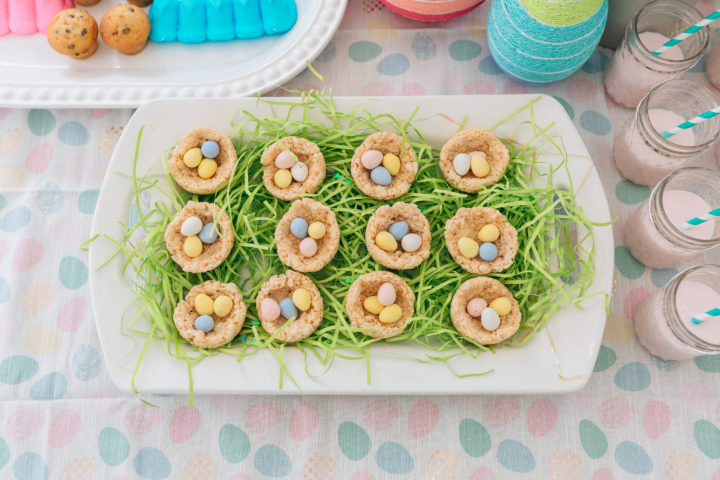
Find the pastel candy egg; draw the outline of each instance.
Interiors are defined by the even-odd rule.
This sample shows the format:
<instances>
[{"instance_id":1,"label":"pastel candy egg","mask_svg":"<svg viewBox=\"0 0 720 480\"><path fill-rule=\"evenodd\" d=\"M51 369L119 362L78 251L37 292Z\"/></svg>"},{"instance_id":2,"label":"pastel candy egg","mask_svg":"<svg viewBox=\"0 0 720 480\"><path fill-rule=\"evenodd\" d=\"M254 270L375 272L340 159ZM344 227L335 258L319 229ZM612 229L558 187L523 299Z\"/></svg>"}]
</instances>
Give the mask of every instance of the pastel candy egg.
<instances>
[{"instance_id":1,"label":"pastel candy egg","mask_svg":"<svg viewBox=\"0 0 720 480\"><path fill-rule=\"evenodd\" d=\"M290 228L291 233L296 237L302 239L307 237L308 231L308 224L306 220L301 217L297 217L291 221Z\"/></svg>"},{"instance_id":2,"label":"pastel candy egg","mask_svg":"<svg viewBox=\"0 0 720 480\"><path fill-rule=\"evenodd\" d=\"M453 166L457 174L461 176L467 174L470 169L470 156L465 153L460 153L455 156L453 160Z\"/></svg>"},{"instance_id":3,"label":"pastel candy egg","mask_svg":"<svg viewBox=\"0 0 720 480\"><path fill-rule=\"evenodd\" d=\"M390 233L385 231L381 231L376 235L375 239L375 243L383 250L391 252L397 250L397 242L394 237Z\"/></svg>"},{"instance_id":4,"label":"pastel candy egg","mask_svg":"<svg viewBox=\"0 0 720 480\"><path fill-rule=\"evenodd\" d=\"M471 169L474 175L481 178L487 176L490 170L489 164L484 153L480 152L474 152L471 156Z\"/></svg>"},{"instance_id":5,"label":"pastel candy egg","mask_svg":"<svg viewBox=\"0 0 720 480\"><path fill-rule=\"evenodd\" d=\"M270 298L265 298L260 305L260 314L263 319L269 321L274 321L280 316L281 312L280 308L277 302Z\"/></svg>"},{"instance_id":6,"label":"pastel candy egg","mask_svg":"<svg viewBox=\"0 0 720 480\"><path fill-rule=\"evenodd\" d=\"M507 315L511 310L512 306L511 302L508 298L504 297L499 297L494 300L490 303L489 307L497 312L499 316Z\"/></svg>"},{"instance_id":7,"label":"pastel candy egg","mask_svg":"<svg viewBox=\"0 0 720 480\"><path fill-rule=\"evenodd\" d=\"M202 243L198 236L190 236L186 238L183 246L183 250L186 255L192 258L198 257L202 252Z\"/></svg>"},{"instance_id":8,"label":"pastel candy egg","mask_svg":"<svg viewBox=\"0 0 720 480\"><path fill-rule=\"evenodd\" d=\"M194 326L198 330L205 332L209 332L213 329L214 325L214 321L211 316L207 315L199 315L195 320Z\"/></svg>"},{"instance_id":9,"label":"pastel candy egg","mask_svg":"<svg viewBox=\"0 0 720 480\"><path fill-rule=\"evenodd\" d=\"M391 305L387 306L380 312L379 317L380 322L384 324L388 324L397 322L402 317L402 311L401 307L396 304Z\"/></svg>"},{"instance_id":10,"label":"pastel candy egg","mask_svg":"<svg viewBox=\"0 0 720 480\"><path fill-rule=\"evenodd\" d=\"M401 241L401 245L403 249L407 252L413 252L419 249L422 244L422 240L419 234L411 233L404 236Z\"/></svg>"},{"instance_id":11,"label":"pastel candy egg","mask_svg":"<svg viewBox=\"0 0 720 480\"><path fill-rule=\"evenodd\" d=\"M275 172L274 177L274 183L280 188L287 188L292 181L292 175L290 171L286 169L280 169Z\"/></svg>"},{"instance_id":12,"label":"pastel candy egg","mask_svg":"<svg viewBox=\"0 0 720 480\"><path fill-rule=\"evenodd\" d=\"M316 241L310 237L306 237L300 242L299 249L301 254L306 257L310 257L314 256L317 252L318 247Z\"/></svg>"},{"instance_id":13,"label":"pastel candy egg","mask_svg":"<svg viewBox=\"0 0 720 480\"><path fill-rule=\"evenodd\" d=\"M477 297L470 300L466 305L466 309L469 315L473 317L480 317L482 313L487 307L487 302L483 298Z\"/></svg>"},{"instance_id":14,"label":"pastel candy egg","mask_svg":"<svg viewBox=\"0 0 720 480\"><path fill-rule=\"evenodd\" d=\"M363 303L364 308L369 312L376 315L380 314L384 307L378 300L378 296L372 296L366 298Z\"/></svg>"},{"instance_id":15,"label":"pastel candy egg","mask_svg":"<svg viewBox=\"0 0 720 480\"><path fill-rule=\"evenodd\" d=\"M385 186L390 184L392 180L391 175L387 169L383 166L379 166L373 169L372 169L370 174L371 180L375 183L379 185Z\"/></svg>"},{"instance_id":16,"label":"pastel candy egg","mask_svg":"<svg viewBox=\"0 0 720 480\"><path fill-rule=\"evenodd\" d=\"M193 216L188 218L182 223L181 228L181 234L186 237L196 235L201 231L203 227L202 221L198 216Z\"/></svg>"},{"instance_id":17,"label":"pastel candy egg","mask_svg":"<svg viewBox=\"0 0 720 480\"><path fill-rule=\"evenodd\" d=\"M214 223L209 223L204 225L199 235L200 240L205 244L211 244L215 242L218 237L218 232L216 228Z\"/></svg>"},{"instance_id":18,"label":"pastel candy egg","mask_svg":"<svg viewBox=\"0 0 720 480\"><path fill-rule=\"evenodd\" d=\"M486 308L482 311L481 318L481 323L484 329L488 331L494 331L499 327L500 323L500 318L497 312L491 308Z\"/></svg>"},{"instance_id":19,"label":"pastel candy egg","mask_svg":"<svg viewBox=\"0 0 720 480\"><path fill-rule=\"evenodd\" d=\"M398 156L392 153L388 153L383 156L382 164L385 168L392 175L397 175L400 170L400 160Z\"/></svg>"},{"instance_id":20,"label":"pastel candy egg","mask_svg":"<svg viewBox=\"0 0 720 480\"><path fill-rule=\"evenodd\" d=\"M289 169L296 164L296 160L290 152L286 151L282 151L275 159L275 167L282 169Z\"/></svg>"},{"instance_id":21,"label":"pastel candy egg","mask_svg":"<svg viewBox=\"0 0 720 480\"><path fill-rule=\"evenodd\" d=\"M279 301L279 306L280 310L283 317L287 319L293 318L297 318L298 312L296 307L291 298L286 297Z\"/></svg>"},{"instance_id":22,"label":"pastel candy egg","mask_svg":"<svg viewBox=\"0 0 720 480\"><path fill-rule=\"evenodd\" d=\"M292 296L292 300L295 306L301 311L305 312L310 308L311 304L311 295L309 291L302 288L298 288L293 292Z\"/></svg>"},{"instance_id":23,"label":"pastel candy egg","mask_svg":"<svg viewBox=\"0 0 720 480\"><path fill-rule=\"evenodd\" d=\"M394 304L396 299L396 292L394 287L390 282L385 282L379 287L377 297L380 304L384 306L388 306Z\"/></svg>"},{"instance_id":24,"label":"pastel candy egg","mask_svg":"<svg viewBox=\"0 0 720 480\"><path fill-rule=\"evenodd\" d=\"M408 233L409 229L407 222L403 221L399 221L394 223L388 228L388 231L397 241L401 241L404 236Z\"/></svg>"},{"instance_id":25,"label":"pastel candy egg","mask_svg":"<svg viewBox=\"0 0 720 480\"><path fill-rule=\"evenodd\" d=\"M467 237L462 237L458 242L458 248L463 256L469 258L473 258L477 256L479 247L477 242Z\"/></svg>"},{"instance_id":26,"label":"pastel candy egg","mask_svg":"<svg viewBox=\"0 0 720 480\"><path fill-rule=\"evenodd\" d=\"M493 242L498 239L500 234L499 230L497 226L493 224L487 224L482 227L478 233L478 239L482 242Z\"/></svg>"},{"instance_id":27,"label":"pastel candy egg","mask_svg":"<svg viewBox=\"0 0 720 480\"><path fill-rule=\"evenodd\" d=\"M220 149L218 143L214 141L206 141L202 144L201 149L202 155L207 158L212 159L216 158L218 156Z\"/></svg>"},{"instance_id":28,"label":"pastel candy egg","mask_svg":"<svg viewBox=\"0 0 720 480\"><path fill-rule=\"evenodd\" d=\"M183 156L183 163L189 168L195 168L199 165L203 158L203 155L200 148L192 148L186 152Z\"/></svg>"},{"instance_id":29,"label":"pastel candy egg","mask_svg":"<svg viewBox=\"0 0 720 480\"><path fill-rule=\"evenodd\" d=\"M367 169L371 170L377 167L381 164L383 160L383 156L381 152L376 150L369 150L362 155L361 160L362 165Z\"/></svg>"},{"instance_id":30,"label":"pastel candy egg","mask_svg":"<svg viewBox=\"0 0 720 480\"><path fill-rule=\"evenodd\" d=\"M204 158L200 163L198 167L198 174L201 178L206 179L210 178L214 175L217 170L217 164L215 160L207 158Z\"/></svg>"},{"instance_id":31,"label":"pastel candy egg","mask_svg":"<svg viewBox=\"0 0 720 480\"><path fill-rule=\"evenodd\" d=\"M196 312L200 315L212 315L214 312L214 302L208 295L200 294L195 297L194 303Z\"/></svg>"},{"instance_id":32,"label":"pastel candy egg","mask_svg":"<svg viewBox=\"0 0 720 480\"><path fill-rule=\"evenodd\" d=\"M480 246L479 251L480 256L483 260L488 261L493 261L497 257L498 251L497 247L493 243L485 242Z\"/></svg>"},{"instance_id":33,"label":"pastel candy egg","mask_svg":"<svg viewBox=\"0 0 720 480\"><path fill-rule=\"evenodd\" d=\"M215 299L213 307L215 314L219 317L224 317L229 314L233 307L233 301L229 296L221 295Z\"/></svg>"},{"instance_id":34,"label":"pastel candy egg","mask_svg":"<svg viewBox=\"0 0 720 480\"><path fill-rule=\"evenodd\" d=\"M323 238L326 232L326 226L321 222L314 222L309 225L308 229L308 233L310 237L317 240L318 239Z\"/></svg>"},{"instance_id":35,"label":"pastel candy egg","mask_svg":"<svg viewBox=\"0 0 720 480\"><path fill-rule=\"evenodd\" d=\"M308 176L309 171L307 165L301 162L297 162L296 164L292 166L291 170L291 174L293 179L298 182L303 182Z\"/></svg>"}]
</instances>

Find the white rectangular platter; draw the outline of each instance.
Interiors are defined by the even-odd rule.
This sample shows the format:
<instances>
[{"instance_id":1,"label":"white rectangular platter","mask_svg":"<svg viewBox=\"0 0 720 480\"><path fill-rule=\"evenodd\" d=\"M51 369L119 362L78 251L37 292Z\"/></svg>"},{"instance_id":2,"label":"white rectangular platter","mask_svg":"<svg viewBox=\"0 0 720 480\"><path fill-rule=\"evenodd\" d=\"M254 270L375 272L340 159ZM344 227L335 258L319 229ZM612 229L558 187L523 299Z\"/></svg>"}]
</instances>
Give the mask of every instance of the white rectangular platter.
<instances>
[{"instance_id":1,"label":"white rectangular platter","mask_svg":"<svg viewBox=\"0 0 720 480\"><path fill-rule=\"evenodd\" d=\"M195 393L280 394L487 394L571 392L583 387L591 375L601 341L606 318L604 294L583 301L583 311L573 307L563 308L549 318L544 328L522 347L498 349L496 353L484 352L476 360L461 354L450 363L458 373L467 373L494 370L481 377L457 378L443 364L417 362L428 354L417 344L376 344L371 347L372 382L367 384L365 362L337 359L331 369L322 376L307 376L302 354L294 348L286 348L285 361L299 388L286 378L283 389L279 389L279 369L271 353L264 351L238 362L231 356L219 355L205 359L193 368L194 389ZM140 107L128 123L111 159L99 198L93 225L93 233L103 233L121 239L123 224L127 221L133 190L131 173L138 132L145 125L139 152L138 172L163 173L162 154L191 129L200 126L212 127L229 133L232 120L244 109L262 117L270 108L254 98L218 100L160 100ZM457 123L447 120L468 118L467 126L489 127L528 103L535 95L487 96L387 97L374 100L348 97L335 99L337 110L348 111L359 101L373 113L391 112L399 118L408 118L416 107L420 107L415 123L427 134L426 141L439 148L457 129ZM90 281L94 314L107 365L113 380L121 389L129 390L134 367L145 337L132 338L121 333L122 314L132 312L134 298L121 277L122 260L117 256L103 268L97 269L113 252L110 242L96 241L90 247ZM609 222L610 216L603 188L591 158L580 136L562 106L550 96L543 96L535 105L535 119L538 125L556 124L549 133L561 136L569 156L569 173L576 191L576 201L592 221ZM187 364L169 357L163 342L152 341L135 379L137 391L152 393L187 393L188 388ZM610 292L613 272L613 238L610 226L594 228L596 276L589 292ZM495 130L499 136L510 136L519 127L516 139L522 141L530 137L530 129L520 125L529 119L529 112L525 111ZM568 185L564 170L553 178L557 185ZM553 162L553 154L548 150L543 160ZM322 372L321 366L310 365L310 372ZM282 115L282 107L275 106L275 112ZM244 299L251 305L255 299Z\"/></svg>"}]
</instances>

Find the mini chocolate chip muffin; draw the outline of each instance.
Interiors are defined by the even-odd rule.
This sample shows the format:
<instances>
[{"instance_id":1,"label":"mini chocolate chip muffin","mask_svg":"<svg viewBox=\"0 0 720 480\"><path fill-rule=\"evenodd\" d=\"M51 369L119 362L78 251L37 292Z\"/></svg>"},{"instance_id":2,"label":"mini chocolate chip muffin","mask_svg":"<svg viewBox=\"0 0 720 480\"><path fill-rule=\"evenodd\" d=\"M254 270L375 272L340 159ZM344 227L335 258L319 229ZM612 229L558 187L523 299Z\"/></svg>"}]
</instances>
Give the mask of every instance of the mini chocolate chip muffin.
<instances>
[{"instance_id":1,"label":"mini chocolate chip muffin","mask_svg":"<svg viewBox=\"0 0 720 480\"><path fill-rule=\"evenodd\" d=\"M98 4L102 1L100 0L75 0L75 4L77 5L84 6L93 6Z\"/></svg>"},{"instance_id":2,"label":"mini chocolate chip muffin","mask_svg":"<svg viewBox=\"0 0 720 480\"><path fill-rule=\"evenodd\" d=\"M126 4L122 5L117 5L106 12L103 16L100 23L100 34L104 42L110 47L117 50L126 55L134 55L140 52L145 48L150 31L151 25L147 14L140 8L133 5Z\"/></svg>"},{"instance_id":3,"label":"mini chocolate chip muffin","mask_svg":"<svg viewBox=\"0 0 720 480\"><path fill-rule=\"evenodd\" d=\"M429 257L431 237L429 222L417 206L411 203L397 202L391 206L384 205L378 208L369 220L365 232L366 244L369 252L375 261L388 268L398 270L413 269Z\"/></svg>"},{"instance_id":4,"label":"mini chocolate chip muffin","mask_svg":"<svg viewBox=\"0 0 720 480\"><path fill-rule=\"evenodd\" d=\"M262 155L261 162L264 166L263 173L263 182L268 191L277 198L284 200L294 200L308 194L314 193L320 186L326 175L326 165L322 154L319 148L314 142L299 137L289 136L279 140L265 150Z\"/></svg>"},{"instance_id":5,"label":"mini chocolate chip muffin","mask_svg":"<svg viewBox=\"0 0 720 480\"><path fill-rule=\"evenodd\" d=\"M128 0L128 3L139 7L146 7L152 5L153 1L154 0Z\"/></svg>"},{"instance_id":6,"label":"mini chocolate chip muffin","mask_svg":"<svg viewBox=\"0 0 720 480\"><path fill-rule=\"evenodd\" d=\"M351 160L351 173L355 183L362 192L375 199L383 200L397 198L407 193L418 171L416 156L411 146L395 133L384 131L369 135L356 150Z\"/></svg>"},{"instance_id":7,"label":"mini chocolate chip muffin","mask_svg":"<svg viewBox=\"0 0 720 480\"><path fill-rule=\"evenodd\" d=\"M383 271L377 271L362 275L353 282L347 294L345 304L347 313L352 327L365 330L365 334L375 338L387 338L396 336L402 333L413 314L415 297L413 292L405 281L394 273Z\"/></svg>"},{"instance_id":8,"label":"mini chocolate chip muffin","mask_svg":"<svg viewBox=\"0 0 720 480\"><path fill-rule=\"evenodd\" d=\"M180 187L189 192L199 194L209 194L214 193L225 185L232 175L237 161L237 154L229 137L222 132L209 128L195 128L189 132L178 142L168 163L169 171Z\"/></svg>"},{"instance_id":9,"label":"mini chocolate chip muffin","mask_svg":"<svg viewBox=\"0 0 720 480\"><path fill-rule=\"evenodd\" d=\"M300 272L314 272L320 270L331 261L337 252L339 245L340 232L334 212L328 207L315 200L304 198L293 202L291 206L278 223L275 232L275 241L279 258L286 265Z\"/></svg>"},{"instance_id":10,"label":"mini chocolate chip muffin","mask_svg":"<svg viewBox=\"0 0 720 480\"><path fill-rule=\"evenodd\" d=\"M79 9L67 9L57 13L48 26L46 34L50 46L59 53L79 60L88 58L96 52L98 45L98 26L96 21L87 11Z\"/></svg>"},{"instance_id":11,"label":"mini chocolate chip muffin","mask_svg":"<svg viewBox=\"0 0 720 480\"><path fill-rule=\"evenodd\" d=\"M508 148L490 131L485 129L471 128L462 131L456 134L447 141L441 150L439 163L441 171L450 185L465 192L475 193L486 187L499 181L506 171L510 158Z\"/></svg>"}]
</instances>

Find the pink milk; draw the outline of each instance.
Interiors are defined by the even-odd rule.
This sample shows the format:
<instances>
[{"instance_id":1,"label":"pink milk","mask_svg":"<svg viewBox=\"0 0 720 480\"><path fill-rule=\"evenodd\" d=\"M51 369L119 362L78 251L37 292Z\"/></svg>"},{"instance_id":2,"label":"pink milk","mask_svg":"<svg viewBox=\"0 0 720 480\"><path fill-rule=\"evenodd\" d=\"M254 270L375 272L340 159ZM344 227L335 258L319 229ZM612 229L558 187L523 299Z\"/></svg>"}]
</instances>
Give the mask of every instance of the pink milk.
<instances>
[{"instance_id":1,"label":"pink milk","mask_svg":"<svg viewBox=\"0 0 720 480\"><path fill-rule=\"evenodd\" d=\"M8 4L8 0L0 0L0 36L6 35L9 31L9 19Z\"/></svg>"},{"instance_id":2,"label":"pink milk","mask_svg":"<svg viewBox=\"0 0 720 480\"><path fill-rule=\"evenodd\" d=\"M8 0L9 23L9 27L12 32L16 34L25 35L37 33L35 5L35 0Z\"/></svg>"},{"instance_id":3,"label":"pink milk","mask_svg":"<svg viewBox=\"0 0 720 480\"><path fill-rule=\"evenodd\" d=\"M36 6L36 27L39 32L45 33L50 22L59 11L66 9L66 0L35 0Z\"/></svg>"}]
</instances>

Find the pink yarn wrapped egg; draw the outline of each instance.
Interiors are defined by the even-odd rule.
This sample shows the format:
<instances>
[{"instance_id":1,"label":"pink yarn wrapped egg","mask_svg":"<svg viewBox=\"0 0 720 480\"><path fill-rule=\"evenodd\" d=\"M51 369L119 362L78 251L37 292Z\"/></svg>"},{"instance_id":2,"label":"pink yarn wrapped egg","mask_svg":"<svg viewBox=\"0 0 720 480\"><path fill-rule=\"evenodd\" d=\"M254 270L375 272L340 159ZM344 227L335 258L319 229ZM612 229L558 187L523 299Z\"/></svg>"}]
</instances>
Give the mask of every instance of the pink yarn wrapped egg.
<instances>
[{"instance_id":1,"label":"pink yarn wrapped egg","mask_svg":"<svg viewBox=\"0 0 720 480\"><path fill-rule=\"evenodd\" d=\"M484 2L484 0L379 0L386 6L397 13L410 18L417 20L429 22L439 22L449 20L467 13Z\"/></svg>"}]
</instances>

